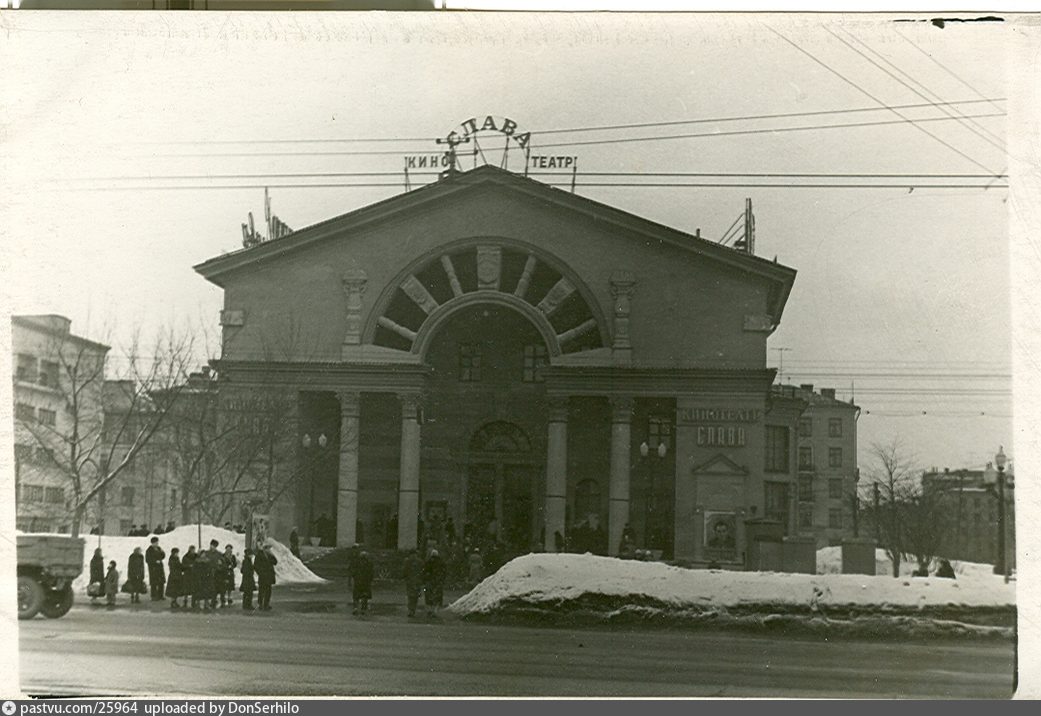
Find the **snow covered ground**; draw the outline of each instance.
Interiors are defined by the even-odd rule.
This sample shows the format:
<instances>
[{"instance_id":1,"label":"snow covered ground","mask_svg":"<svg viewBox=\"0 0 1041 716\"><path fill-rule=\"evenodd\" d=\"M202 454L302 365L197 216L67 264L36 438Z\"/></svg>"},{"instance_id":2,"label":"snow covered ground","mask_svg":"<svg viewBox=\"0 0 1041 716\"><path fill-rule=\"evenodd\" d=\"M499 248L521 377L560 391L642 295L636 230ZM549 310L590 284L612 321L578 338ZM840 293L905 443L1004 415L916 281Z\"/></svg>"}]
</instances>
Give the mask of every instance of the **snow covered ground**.
<instances>
[{"instance_id":1,"label":"snow covered ground","mask_svg":"<svg viewBox=\"0 0 1041 716\"><path fill-rule=\"evenodd\" d=\"M724 609L778 609L813 613L833 608L871 607L871 611L896 611L906 613L929 608L950 608L954 611L979 608L1007 608L1014 604L1014 584L1005 584L1001 576L976 574L959 580L830 574L817 575L685 569L652 562L631 561L585 554L532 554L516 558L451 605L448 610L460 616L496 614L519 606L558 609L570 603L600 599L615 609L623 603L677 611Z\"/></svg>"},{"instance_id":2,"label":"snow covered ground","mask_svg":"<svg viewBox=\"0 0 1041 716\"><path fill-rule=\"evenodd\" d=\"M288 547L272 539L272 551L278 561L276 568L276 583L281 584L318 584L326 581L309 570L300 560L293 556ZM149 546L151 536L134 537L105 535L100 538L100 545L107 569L107 562L114 559L120 572L121 582L126 580L127 562L135 547L140 547L143 553ZM185 525L159 536L159 543L166 553L168 560L171 548L178 547L182 557L190 544L199 549L199 525ZM226 544L231 544L240 563L245 545L245 535L210 525L202 525L202 545L207 549L211 539L217 539L222 553ZM84 535L85 542L83 571L72 585L79 594L85 592L89 577L89 563L97 547L99 538L94 535Z\"/></svg>"},{"instance_id":3,"label":"snow covered ground","mask_svg":"<svg viewBox=\"0 0 1041 716\"><path fill-rule=\"evenodd\" d=\"M842 570L841 551L841 546L833 546L820 549L817 553L817 574L841 574ZM951 560L951 564L959 579L982 579L989 580L993 575L993 565L980 563L955 561ZM892 576L892 563L884 550L880 548L876 550L876 574L882 576ZM917 562L912 558L901 561L900 574L904 577L910 577L913 571L917 570ZM930 571L935 571L936 564L930 566Z\"/></svg>"}]
</instances>

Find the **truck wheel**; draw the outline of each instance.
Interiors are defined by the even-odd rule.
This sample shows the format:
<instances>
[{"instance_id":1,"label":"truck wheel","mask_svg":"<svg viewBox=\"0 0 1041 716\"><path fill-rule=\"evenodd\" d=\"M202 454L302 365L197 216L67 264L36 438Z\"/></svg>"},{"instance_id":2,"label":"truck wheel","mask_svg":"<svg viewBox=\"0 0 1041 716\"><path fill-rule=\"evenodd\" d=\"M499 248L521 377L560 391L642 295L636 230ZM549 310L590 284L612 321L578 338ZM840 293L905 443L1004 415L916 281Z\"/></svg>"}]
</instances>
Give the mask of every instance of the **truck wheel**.
<instances>
[{"instance_id":1,"label":"truck wheel","mask_svg":"<svg viewBox=\"0 0 1041 716\"><path fill-rule=\"evenodd\" d=\"M39 612L44 600L44 595L42 586L32 577L19 575L17 579L18 611L18 619L31 619Z\"/></svg>"},{"instance_id":2,"label":"truck wheel","mask_svg":"<svg viewBox=\"0 0 1041 716\"><path fill-rule=\"evenodd\" d=\"M48 592L45 596L43 603L40 608L45 617L53 619L62 617L70 610L74 600L73 591L71 585L66 585L64 588Z\"/></svg>"}]
</instances>

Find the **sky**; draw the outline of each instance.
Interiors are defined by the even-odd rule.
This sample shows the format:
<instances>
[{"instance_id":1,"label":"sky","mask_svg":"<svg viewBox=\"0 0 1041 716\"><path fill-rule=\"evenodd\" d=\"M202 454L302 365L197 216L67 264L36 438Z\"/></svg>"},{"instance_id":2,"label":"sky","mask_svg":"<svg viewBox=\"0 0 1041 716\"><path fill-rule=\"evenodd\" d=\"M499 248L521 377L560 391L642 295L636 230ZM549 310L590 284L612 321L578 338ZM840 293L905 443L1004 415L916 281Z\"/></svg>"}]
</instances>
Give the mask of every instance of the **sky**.
<instances>
[{"instance_id":1,"label":"sky","mask_svg":"<svg viewBox=\"0 0 1041 716\"><path fill-rule=\"evenodd\" d=\"M756 253L797 269L798 275L779 328L770 339L769 361L784 382L829 387L860 405L860 466L869 471L871 445L899 439L921 467L982 467L1002 444L1013 461L1009 212L1007 122L1015 103L1016 29L1011 23L894 23L880 16L426 15L353 18L299 14L50 15L11 12L0 15L3 111L0 115L0 236L5 254L0 300L12 313L61 313L73 319L73 330L120 344L135 330L192 322L216 334L222 292L193 272L192 265L241 246L241 222L263 214L263 186L270 186L274 212L295 229L403 192L402 154L437 151L435 141L469 117L508 117L533 134L532 146L609 139L622 141L551 149L578 158L577 193L684 231L720 239L751 197L756 219ZM886 188L724 186L596 187L593 172L744 173L740 176L658 178L671 183L892 183ZM750 178L748 174L909 174L904 178ZM693 120L697 123L590 131L594 127ZM389 176L322 178L315 173L390 172ZM770 132L839 123L869 126ZM871 111L765 118L770 115L851 110ZM298 186L377 182L388 186ZM928 189L929 182L975 186ZM905 108L938 101L964 104Z\"/></svg>"}]
</instances>

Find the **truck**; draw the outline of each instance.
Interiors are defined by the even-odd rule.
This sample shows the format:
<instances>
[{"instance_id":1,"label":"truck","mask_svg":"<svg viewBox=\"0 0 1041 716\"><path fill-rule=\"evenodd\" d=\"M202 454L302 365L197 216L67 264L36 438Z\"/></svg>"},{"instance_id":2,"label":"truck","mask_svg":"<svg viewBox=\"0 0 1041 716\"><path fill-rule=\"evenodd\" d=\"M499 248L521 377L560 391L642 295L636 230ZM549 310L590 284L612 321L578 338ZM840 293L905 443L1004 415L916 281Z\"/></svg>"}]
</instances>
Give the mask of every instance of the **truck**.
<instances>
[{"instance_id":1,"label":"truck","mask_svg":"<svg viewBox=\"0 0 1041 716\"><path fill-rule=\"evenodd\" d=\"M17 556L18 619L30 619L40 613L49 618L60 618L69 611L73 603L73 582L83 570L84 542L83 538L51 535L17 534L16 538Z\"/></svg>"}]
</instances>

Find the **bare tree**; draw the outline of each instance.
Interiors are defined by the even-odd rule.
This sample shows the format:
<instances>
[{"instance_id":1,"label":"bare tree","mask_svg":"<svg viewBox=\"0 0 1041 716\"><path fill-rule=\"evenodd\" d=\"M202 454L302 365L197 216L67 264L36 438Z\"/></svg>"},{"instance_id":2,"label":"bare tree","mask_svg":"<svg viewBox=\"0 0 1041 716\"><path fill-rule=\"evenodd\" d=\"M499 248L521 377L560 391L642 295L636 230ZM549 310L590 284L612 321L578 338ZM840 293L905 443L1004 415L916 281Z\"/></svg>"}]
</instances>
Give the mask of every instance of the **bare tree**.
<instances>
[{"instance_id":1,"label":"bare tree","mask_svg":"<svg viewBox=\"0 0 1041 716\"><path fill-rule=\"evenodd\" d=\"M50 469L61 476L72 496L68 503L71 536L78 536L88 507L114 481L127 470L163 424L192 358L192 342L190 337L164 329L144 351L138 332L123 352L121 366L112 370L113 381L107 381L107 365L116 362L95 344L67 335L56 335L44 353L57 368L50 387L59 397L61 417L50 416L46 419L16 418L17 427L30 436Z\"/></svg>"},{"instance_id":2,"label":"bare tree","mask_svg":"<svg viewBox=\"0 0 1041 716\"><path fill-rule=\"evenodd\" d=\"M868 470L871 493L865 496L871 506L869 513L876 532L876 536L891 561L894 578L899 576L901 562L908 543L906 502L909 495L913 494L917 469L913 458L898 437L887 443L873 443L869 452L875 460Z\"/></svg>"}]
</instances>

